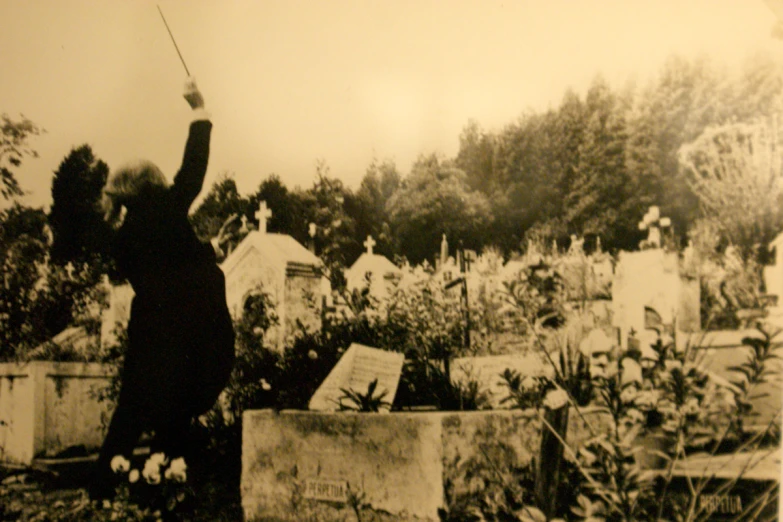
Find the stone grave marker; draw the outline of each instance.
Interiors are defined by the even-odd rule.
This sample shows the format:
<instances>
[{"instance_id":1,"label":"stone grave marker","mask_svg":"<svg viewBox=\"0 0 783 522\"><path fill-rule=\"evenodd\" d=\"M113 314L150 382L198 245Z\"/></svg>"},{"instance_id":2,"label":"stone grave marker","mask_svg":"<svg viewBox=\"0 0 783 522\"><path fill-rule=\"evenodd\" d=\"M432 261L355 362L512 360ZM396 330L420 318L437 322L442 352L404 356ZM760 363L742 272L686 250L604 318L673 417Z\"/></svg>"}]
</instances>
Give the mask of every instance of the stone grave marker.
<instances>
[{"instance_id":1,"label":"stone grave marker","mask_svg":"<svg viewBox=\"0 0 783 522\"><path fill-rule=\"evenodd\" d=\"M504 408L501 401L508 395L508 391L501 376L507 368L518 372L524 377L530 377L553 376L554 372L550 364L541 353L522 354L455 358L451 362L451 378L453 382L465 382L472 379L479 383L480 389L485 390L489 393L490 406L494 409Z\"/></svg>"},{"instance_id":2,"label":"stone grave marker","mask_svg":"<svg viewBox=\"0 0 783 522\"><path fill-rule=\"evenodd\" d=\"M659 314L664 325L673 325L676 321L676 329L681 332L692 332L700 330L700 291L698 279L682 277L679 270L678 254L660 249L649 249L637 252L621 252L612 285L613 325L621 329L621 341L625 347L630 331L640 332L645 329L645 308L650 308Z\"/></svg>"},{"instance_id":3,"label":"stone grave marker","mask_svg":"<svg viewBox=\"0 0 783 522\"><path fill-rule=\"evenodd\" d=\"M376 394L381 394L384 390L388 392L383 400L393 403L398 386L404 361L404 354L392 352L353 343L348 349L312 397L309 404L309 410L320 411L336 411L340 409L340 399L344 393L340 389L352 390L361 393L366 393L369 385L373 380L378 379Z\"/></svg>"}]
</instances>

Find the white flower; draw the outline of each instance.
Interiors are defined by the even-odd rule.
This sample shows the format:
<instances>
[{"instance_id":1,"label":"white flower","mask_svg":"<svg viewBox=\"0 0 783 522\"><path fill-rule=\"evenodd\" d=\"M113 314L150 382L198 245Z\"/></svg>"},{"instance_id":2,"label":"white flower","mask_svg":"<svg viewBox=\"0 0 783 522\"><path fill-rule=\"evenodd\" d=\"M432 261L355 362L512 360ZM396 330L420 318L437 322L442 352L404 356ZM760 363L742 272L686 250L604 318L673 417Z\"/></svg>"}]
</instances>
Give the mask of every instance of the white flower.
<instances>
[{"instance_id":1,"label":"white flower","mask_svg":"<svg viewBox=\"0 0 783 522\"><path fill-rule=\"evenodd\" d=\"M147 462L151 462L160 466L164 466L168 463L168 459L163 452L158 452L153 454L149 457Z\"/></svg>"},{"instance_id":2,"label":"white flower","mask_svg":"<svg viewBox=\"0 0 783 522\"><path fill-rule=\"evenodd\" d=\"M163 453L156 453L151 455L145 463L144 468L142 471L142 475L148 484L159 484L161 480L160 467L165 466L168 462L168 460Z\"/></svg>"},{"instance_id":3,"label":"white flower","mask_svg":"<svg viewBox=\"0 0 783 522\"><path fill-rule=\"evenodd\" d=\"M312 360L314 360L318 359L318 354L316 351L311 349L308 353L308 357Z\"/></svg>"},{"instance_id":4,"label":"white flower","mask_svg":"<svg viewBox=\"0 0 783 522\"><path fill-rule=\"evenodd\" d=\"M130 471L128 479L130 483L135 483L139 480L140 476L140 473L138 469L134 469Z\"/></svg>"},{"instance_id":5,"label":"white flower","mask_svg":"<svg viewBox=\"0 0 783 522\"><path fill-rule=\"evenodd\" d=\"M180 457L173 460L168 468L165 473L165 478L168 480L173 480L177 482L185 482L187 477L186 473L187 467L184 458Z\"/></svg>"},{"instance_id":6,"label":"white flower","mask_svg":"<svg viewBox=\"0 0 783 522\"><path fill-rule=\"evenodd\" d=\"M145 465L142 474L147 483L155 485L160 483L161 481L160 469L156 466L151 466Z\"/></svg>"},{"instance_id":7,"label":"white flower","mask_svg":"<svg viewBox=\"0 0 783 522\"><path fill-rule=\"evenodd\" d=\"M112 459L110 463L110 467L114 473L124 473L130 471L130 463L124 456L120 455L115 455Z\"/></svg>"},{"instance_id":8,"label":"white flower","mask_svg":"<svg viewBox=\"0 0 783 522\"><path fill-rule=\"evenodd\" d=\"M556 389L549 391L544 399L544 406L552 410L556 410L561 408L565 406L568 402L568 396L566 392L560 388L556 388Z\"/></svg>"}]
</instances>

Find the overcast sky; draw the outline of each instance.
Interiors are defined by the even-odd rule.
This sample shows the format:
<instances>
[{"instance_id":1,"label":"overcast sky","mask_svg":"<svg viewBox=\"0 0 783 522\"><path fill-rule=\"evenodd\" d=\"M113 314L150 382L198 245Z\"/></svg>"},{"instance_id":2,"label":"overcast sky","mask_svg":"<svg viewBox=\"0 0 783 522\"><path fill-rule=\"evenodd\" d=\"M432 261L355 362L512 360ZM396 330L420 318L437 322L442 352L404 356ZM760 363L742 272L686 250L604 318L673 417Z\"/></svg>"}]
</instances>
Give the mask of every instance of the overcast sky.
<instances>
[{"instance_id":1,"label":"overcast sky","mask_svg":"<svg viewBox=\"0 0 783 522\"><path fill-rule=\"evenodd\" d=\"M356 188L373 157L394 160L403 174L420 153L457 154L459 132L471 117L493 131L513 121L526 109L542 110L558 104L568 86L582 94L598 72L616 87L633 78L644 84L673 53L688 57L706 55L730 66L759 49L781 53L783 43L769 37L775 18L763 0L547 1L440 0L176 1L159 1L189 68L202 90L215 124L207 186L226 170L234 173L241 192L252 192L267 174L276 173L290 187L312 185L316 160L323 157L336 177ZM110 167L139 156L153 160L171 177L179 165L189 122L189 108L181 96L185 73L153 1L0 0L0 111L15 117L22 113L48 130L32 142L41 158L27 160L18 175L23 188L31 192L26 204L49 205L51 174L72 148L87 142Z\"/></svg>"}]
</instances>

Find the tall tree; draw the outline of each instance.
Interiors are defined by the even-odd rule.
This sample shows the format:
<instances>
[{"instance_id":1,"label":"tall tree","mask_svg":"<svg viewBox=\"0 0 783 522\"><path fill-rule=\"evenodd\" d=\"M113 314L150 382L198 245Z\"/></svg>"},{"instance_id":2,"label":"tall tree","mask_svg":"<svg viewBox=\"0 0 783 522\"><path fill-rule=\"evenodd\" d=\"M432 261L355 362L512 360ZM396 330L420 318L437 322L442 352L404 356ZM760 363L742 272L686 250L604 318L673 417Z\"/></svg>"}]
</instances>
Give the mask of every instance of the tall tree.
<instances>
[{"instance_id":1,"label":"tall tree","mask_svg":"<svg viewBox=\"0 0 783 522\"><path fill-rule=\"evenodd\" d=\"M346 202L352 195L339 179L331 176L330 168L323 160L319 160L316 165L316 180L313 186L306 191L307 202L305 204L309 211L310 221L316 225L315 243L319 256L323 258L328 267L332 269L345 267L348 259L355 259L361 249L361 245L355 234L355 222L346 210ZM340 283L333 279L333 283Z\"/></svg>"},{"instance_id":2,"label":"tall tree","mask_svg":"<svg viewBox=\"0 0 783 522\"><path fill-rule=\"evenodd\" d=\"M397 253L397 248L391 232L386 205L401 183L401 177L392 161L379 162L374 160L368 168L356 194L346 198L346 210L355 222L355 239L362 244L368 235L372 235L376 242L375 250L379 253L390 257Z\"/></svg>"},{"instance_id":3,"label":"tall tree","mask_svg":"<svg viewBox=\"0 0 783 522\"><path fill-rule=\"evenodd\" d=\"M495 171L495 138L492 134L484 132L475 120L470 120L462 132L459 139L459 150L454 164L465 172L468 186L473 190L478 190L487 195L491 194L497 187L498 182Z\"/></svg>"},{"instance_id":4,"label":"tall tree","mask_svg":"<svg viewBox=\"0 0 783 522\"><path fill-rule=\"evenodd\" d=\"M730 105L725 100L720 77L707 60L690 61L674 57L667 62L656 80L642 92L629 118L626 163L634 193L639 194L644 207L651 203L660 206L662 214L671 217L676 233L681 236L697 216L698 201L682 173L677 155L680 147L698 136L706 126L722 121L726 117L725 108ZM647 209L639 208L642 214Z\"/></svg>"},{"instance_id":5,"label":"tall tree","mask_svg":"<svg viewBox=\"0 0 783 522\"><path fill-rule=\"evenodd\" d=\"M6 114L1 114L0 119L0 194L5 199L24 194L13 171L20 166L25 156L37 157L37 152L29 146L28 141L30 137L38 135L43 131L31 121L23 116L18 120L13 120Z\"/></svg>"},{"instance_id":6,"label":"tall tree","mask_svg":"<svg viewBox=\"0 0 783 522\"><path fill-rule=\"evenodd\" d=\"M74 263L79 264L85 263L94 264L107 252L107 244L108 228L103 219L100 204L102 190L107 178L109 170L108 165L93 155L90 145L83 145L73 149L63 160L54 174L51 190L53 203L48 217L53 236L51 251L52 261L58 264Z\"/></svg>"},{"instance_id":7,"label":"tall tree","mask_svg":"<svg viewBox=\"0 0 783 522\"><path fill-rule=\"evenodd\" d=\"M465 173L450 162L440 160L436 155L420 156L398 191L394 194L388 204L388 208L393 230L400 242L402 252L411 262L418 263L428 258L432 261L441 241L441 235L445 233L451 245L455 245L462 241L465 247L477 249L483 245L483 237L491 220L490 208L486 197L479 192L473 191L468 187Z\"/></svg>"},{"instance_id":8,"label":"tall tree","mask_svg":"<svg viewBox=\"0 0 783 522\"><path fill-rule=\"evenodd\" d=\"M308 241L308 217L302 196L299 191L290 191L276 174L271 174L261 182L256 192L249 197L250 210L253 215L257 209L260 202L264 201L271 210L273 215L267 224L267 229L272 232L288 234L303 243ZM250 219L256 220L254 214Z\"/></svg>"},{"instance_id":9,"label":"tall tree","mask_svg":"<svg viewBox=\"0 0 783 522\"><path fill-rule=\"evenodd\" d=\"M565 219L571 233L600 235L607 245L614 247L632 248L637 240L636 224L640 215L635 215L640 211L635 193L628 191L629 179L625 166L626 123L625 119L628 105L614 93L603 79L597 77L588 91L585 102L586 114L586 125L580 147L577 168L566 201Z\"/></svg>"}]
</instances>

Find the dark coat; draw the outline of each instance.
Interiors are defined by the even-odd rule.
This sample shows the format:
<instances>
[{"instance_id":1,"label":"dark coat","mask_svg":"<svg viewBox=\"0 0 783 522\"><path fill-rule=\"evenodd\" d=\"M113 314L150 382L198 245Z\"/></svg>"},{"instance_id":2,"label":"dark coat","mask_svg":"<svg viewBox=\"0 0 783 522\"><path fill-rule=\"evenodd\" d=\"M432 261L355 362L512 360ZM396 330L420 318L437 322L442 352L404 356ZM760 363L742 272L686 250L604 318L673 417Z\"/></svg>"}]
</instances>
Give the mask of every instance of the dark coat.
<instances>
[{"instance_id":1,"label":"dark coat","mask_svg":"<svg viewBox=\"0 0 783 522\"><path fill-rule=\"evenodd\" d=\"M196 121L191 124L182 165L171 187L154 189L129 204L125 219L115 238L115 258L120 274L127 278L135 291L128 328L129 344L125 359L120 400L149 413L151 422L165 419L175 411L198 415L208 410L226 384L234 362L234 332L226 301L224 275L217 265L215 254L210 246L199 241L188 220L188 210L202 187L208 161L211 126L210 121Z\"/></svg>"}]
</instances>

